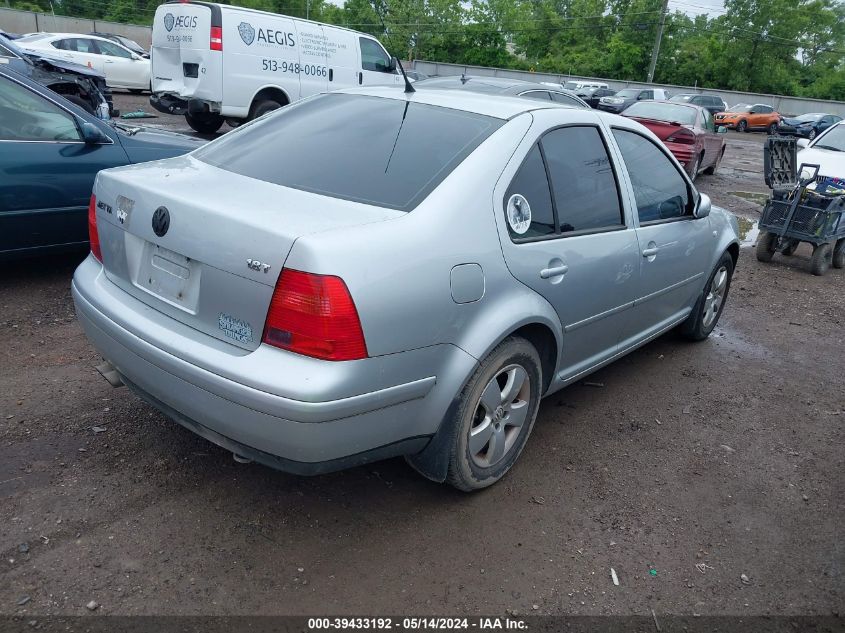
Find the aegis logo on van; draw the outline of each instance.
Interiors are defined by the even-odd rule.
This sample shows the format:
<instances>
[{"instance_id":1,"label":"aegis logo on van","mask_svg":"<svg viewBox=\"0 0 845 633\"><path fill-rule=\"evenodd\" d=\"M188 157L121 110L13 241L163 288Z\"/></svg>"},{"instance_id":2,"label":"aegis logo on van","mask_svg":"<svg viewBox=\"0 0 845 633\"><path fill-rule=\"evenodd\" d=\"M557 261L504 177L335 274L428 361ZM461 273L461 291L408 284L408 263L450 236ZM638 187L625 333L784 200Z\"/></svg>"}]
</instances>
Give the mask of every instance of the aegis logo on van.
<instances>
[{"instance_id":1,"label":"aegis logo on van","mask_svg":"<svg viewBox=\"0 0 845 633\"><path fill-rule=\"evenodd\" d=\"M292 47L296 46L296 44L293 33L278 30L259 28L257 30L250 24L246 22L241 22L237 28L242 41L249 46L255 41L262 43L273 45Z\"/></svg>"},{"instance_id":2,"label":"aegis logo on van","mask_svg":"<svg viewBox=\"0 0 845 633\"><path fill-rule=\"evenodd\" d=\"M165 28L169 33L174 28L190 28L192 29L197 27L198 20L197 16L191 16L183 15L176 17L170 13L164 15L164 24Z\"/></svg>"}]
</instances>

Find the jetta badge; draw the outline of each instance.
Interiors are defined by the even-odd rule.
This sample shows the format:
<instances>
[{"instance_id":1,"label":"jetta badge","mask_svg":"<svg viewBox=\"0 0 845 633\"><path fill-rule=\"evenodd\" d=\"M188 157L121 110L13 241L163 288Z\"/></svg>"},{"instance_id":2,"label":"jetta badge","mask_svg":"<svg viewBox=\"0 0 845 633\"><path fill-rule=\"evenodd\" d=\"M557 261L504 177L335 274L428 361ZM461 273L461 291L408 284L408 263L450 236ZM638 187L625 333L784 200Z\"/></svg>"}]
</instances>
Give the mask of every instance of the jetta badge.
<instances>
[{"instance_id":1,"label":"jetta badge","mask_svg":"<svg viewBox=\"0 0 845 633\"><path fill-rule=\"evenodd\" d=\"M247 266L252 270L266 273L270 270L271 266L263 263L257 260L251 259L247 259Z\"/></svg>"},{"instance_id":2,"label":"jetta badge","mask_svg":"<svg viewBox=\"0 0 845 633\"><path fill-rule=\"evenodd\" d=\"M155 234L159 237L163 237L168 231L170 222L170 215L168 209L163 206L156 209L152 217L152 228Z\"/></svg>"}]
</instances>

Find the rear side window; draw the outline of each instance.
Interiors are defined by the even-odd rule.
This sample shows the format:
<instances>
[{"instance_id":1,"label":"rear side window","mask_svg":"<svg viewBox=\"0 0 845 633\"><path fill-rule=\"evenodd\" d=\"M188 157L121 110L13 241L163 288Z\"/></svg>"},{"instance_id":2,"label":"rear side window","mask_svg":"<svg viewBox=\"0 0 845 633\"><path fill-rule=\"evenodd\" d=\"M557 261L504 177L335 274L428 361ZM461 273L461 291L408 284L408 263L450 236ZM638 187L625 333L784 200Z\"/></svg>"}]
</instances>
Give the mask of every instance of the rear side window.
<instances>
[{"instance_id":1,"label":"rear side window","mask_svg":"<svg viewBox=\"0 0 845 633\"><path fill-rule=\"evenodd\" d=\"M635 196L640 223L670 220L691 216L693 208L693 202L688 185L668 157L650 140L636 133L614 128L613 133L622 153L631 181Z\"/></svg>"},{"instance_id":2,"label":"rear side window","mask_svg":"<svg viewBox=\"0 0 845 633\"><path fill-rule=\"evenodd\" d=\"M110 42L98 41L97 44L101 53L105 55L129 59L132 57L131 53L118 45Z\"/></svg>"},{"instance_id":3,"label":"rear side window","mask_svg":"<svg viewBox=\"0 0 845 633\"><path fill-rule=\"evenodd\" d=\"M546 91L541 91L535 90L526 92L519 94L523 97L549 102L551 99L550 93Z\"/></svg>"},{"instance_id":4,"label":"rear side window","mask_svg":"<svg viewBox=\"0 0 845 633\"><path fill-rule=\"evenodd\" d=\"M329 93L289 106L226 135L198 150L194 157L225 170L275 184L333 197L405 211L410 211L462 162L481 143L503 124L502 120L472 113L400 100L356 95Z\"/></svg>"},{"instance_id":5,"label":"rear side window","mask_svg":"<svg viewBox=\"0 0 845 633\"><path fill-rule=\"evenodd\" d=\"M528 239L551 235L556 232L554 214L547 174L539 148L536 144L526 158L510 185L504 200L506 217L510 235L514 239Z\"/></svg>"},{"instance_id":6,"label":"rear side window","mask_svg":"<svg viewBox=\"0 0 845 633\"><path fill-rule=\"evenodd\" d=\"M555 102L557 102L576 107L582 108L583 106L580 101L577 100L568 95L562 93L552 92L552 97Z\"/></svg>"},{"instance_id":7,"label":"rear side window","mask_svg":"<svg viewBox=\"0 0 845 633\"><path fill-rule=\"evenodd\" d=\"M563 127L548 133L542 138L541 143L548 167L561 234L623 226L624 224L615 176L608 154L599 132L596 127Z\"/></svg>"}]
</instances>

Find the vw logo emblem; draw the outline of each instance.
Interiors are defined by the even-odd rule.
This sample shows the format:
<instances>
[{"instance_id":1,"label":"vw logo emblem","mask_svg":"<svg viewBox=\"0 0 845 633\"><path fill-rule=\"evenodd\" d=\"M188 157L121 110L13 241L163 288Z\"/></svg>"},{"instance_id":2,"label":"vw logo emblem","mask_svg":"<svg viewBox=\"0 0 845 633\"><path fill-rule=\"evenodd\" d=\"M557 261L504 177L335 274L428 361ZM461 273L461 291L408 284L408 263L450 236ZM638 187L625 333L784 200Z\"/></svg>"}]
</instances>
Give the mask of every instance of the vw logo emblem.
<instances>
[{"instance_id":1,"label":"vw logo emblem","mask_svg":"<svg viewBox=\"0 0 845 633\"><path fill-rule=\"evenodd\" d=\"M156 209L152 217L152 228L155 234L159 237L163 237L168 231L170 223L170 215L168 209L163 206Z\"/></svg>"}]
</instances>

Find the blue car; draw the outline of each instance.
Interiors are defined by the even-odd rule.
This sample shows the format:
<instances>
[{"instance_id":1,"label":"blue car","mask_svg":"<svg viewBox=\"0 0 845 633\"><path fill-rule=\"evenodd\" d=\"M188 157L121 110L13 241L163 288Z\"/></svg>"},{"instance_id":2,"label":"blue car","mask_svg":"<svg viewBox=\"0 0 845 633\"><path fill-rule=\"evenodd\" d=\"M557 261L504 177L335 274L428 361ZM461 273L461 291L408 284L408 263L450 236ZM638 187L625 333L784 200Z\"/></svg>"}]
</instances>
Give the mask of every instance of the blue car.
<instances>
[{"instance_id":1,"label":"blue car","mask_svg":"<svg viewBox=\"0 0 845 633\"><path fill-rule=\"evenodd\" d=\"M88 242L87 211L95 176L102 169L181 155L200 147L205 141L181 134L102 121L52 91L5 67L0 64L0 259L85 247Z\"/></svg>"},{"instance_id":2,"label":"blue car","mask_svg":"<svg viewBox=\"0 0 845 633\"><path fill-rule=\"evenodd\" d=\"M783 135L803 137L812 140L832 125L842 120L842 118L838 116L822 113L808 113L792 118L782 118L778 126L777 133Z\"/></svg>"}]
</instances>

